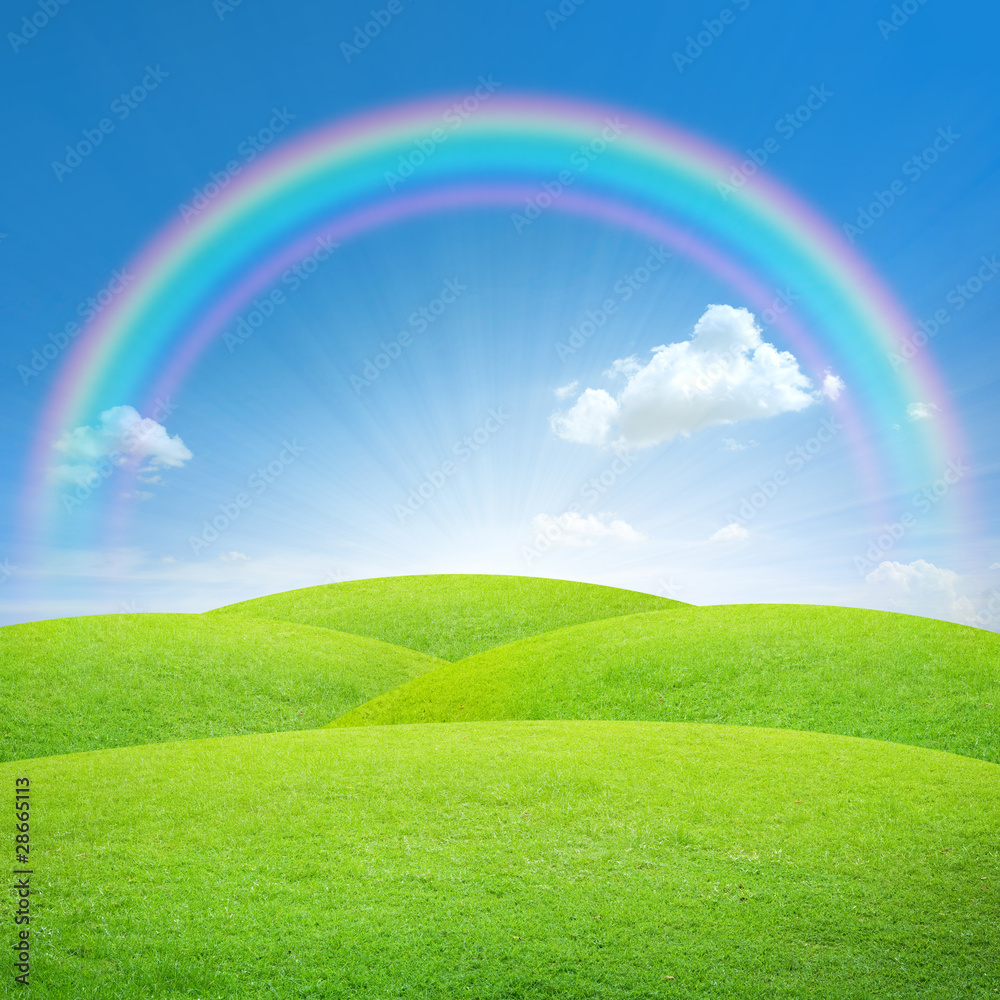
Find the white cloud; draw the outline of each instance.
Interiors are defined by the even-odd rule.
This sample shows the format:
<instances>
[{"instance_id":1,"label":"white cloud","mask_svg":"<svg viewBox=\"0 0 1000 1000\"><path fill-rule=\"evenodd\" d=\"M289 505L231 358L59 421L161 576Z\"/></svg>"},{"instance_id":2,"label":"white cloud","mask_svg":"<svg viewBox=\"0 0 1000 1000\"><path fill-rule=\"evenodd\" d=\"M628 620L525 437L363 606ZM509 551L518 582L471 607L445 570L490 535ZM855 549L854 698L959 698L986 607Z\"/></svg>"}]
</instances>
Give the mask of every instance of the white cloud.
<instances>
[{"instance_id":1,"label":"white cloud","mask_svg":"<svg viewBox=\"0 0 1000 1000\"><path fill-rule=\"evenodd\" d=\"M749 536L748 530L742 525L734 522L727 525L720 529L710 536L709 541L714 542L723 542L741 541L746 540Z\"/></svg>"},{"instance_id":2,"label":"white cloud","mask_svg":"<svg viewBox=\"0 0 1000 1000\"><path fill-rule=\"evenodd\" d=\"M953 571L938 567L920 558L906 565L895 561L884 561L866 576L866 581L877 586L887 597L891 605L898 611L927 617L944 618L968 624L979 623L980 619L971 600L958 592L960 577Z\"/></svg>"},{"instance_id":3,"label":"white cloud","mask_svg":"<svg viewBox=\"0 0 1000 1000\"><path fill-rule=\"evenodd\" d=\"M845 384L841 378L827 371L825 374L822 385L822 394L826 397L832 400L836 401L845 389Z\"/></svg>"},{"instance_id":4,"label":"white cloud","mask_svg":"<svg viewBox=\"0 0 1000 1000\"><path fill-rule=\"evenodd\" d=\"M552 429L565 440L600 446L613 443L618 447L641 447L655 444L706 427L802 410L826 395L839 394L844 384L828 372L822 390L813 392L811 380L801 372L794 356L765 343L751 313L725 305L712 305L698 321L690 340L654 348L652 359L644 366L634 357L614 361L605 375L627 377L626 385L616 397L604 389L586 388L567 412L551 416Z\"/></svg>"},{"instance_id":5,"label":"white cloud","mask_svg":"<svg viewBox=\"0 0 1000 1000\"><path fill-rule=\"evenodd\" d=\"M758 442L752 439L744 443L739 442L733 438L724 438L722 442L723 449L729 451L740 451L759 446Z\"/></svg>"},{"instance_id":6,"label":"white cloud","mask_svg":"<svg viewBox=\"0 0 1000 1000\"><path fill-rule=\"evenodd\" d=\"M571 395L578 385L578 381L574 380L568 384L555 389L554 393L558 399L564 399Z\"/></svg>"},{"instance_id":7,"label":"white cloud","mask_svg":"<svg viewBox=\"0 0 1000 1000\"><path fill-rule=\"evenodd\" d=\"M62 480L76 482L83 481L97 469L109 463L114 466L130 464L142 465L140 472L146 475L145 482L156 482L160 480L155 470L181 467L194 456L177 435L171 437L164 426L149 418L143 418L133 407L125 405L111 408L101 413L97 427L81 426L67 433L54 446L63 462L54 470Z\"/></svg>"},{"instance_id":8,"label":"white cloud","mask_svg":"<svg viewBox=\"0 0 1000 1000\"><path fill-rule=\"evenodd\" d=\"M612 379L622 376L630 377L640 371L643 366L639 358L633 355L626 358L615 360L608 369L603 372L605 377Z\"/></svg>"},{"instance_id":9,"label":"white cloud","mask_svg":"<svg viewBox=\"0 0 1000 1000\"><path fill-rule=\"evenodd\" d=\"M647 537L620 519L611 520L611 514L590 514L585 517L577 512L568 512L561 515L538 514L532 521L532 525L537 534L547 539L554 545L577 547L593 546L604 540L612 540L627 543L643 541Z\"/></svg>"},{"instance_id":10,"label":"white cloud","mask_svg":"<svg viewBox=\"0 0 1000 1000\"><path fill-rule=\"evenodd\" d=\"M931 418L935 412L939 412L939 407L934 404L930 404L921 402L917 402L908 405L907 410L908 419L912 421Z\"/></svg>"},{"instance_id":11,"label":"white cloud","mask_svg":"<svg viewBox=\"0 0 1000 1000\"><path fill-rule=\"evenodd\" d=\"M603 389L587 388L580 396L567 413L553 415L551 422L553 428L560 437L570 441L598 446L607 445L619 413L619 405L615 399Z\"/></svg>"},{"instance_id":12,"label":"white cloud","mask_svg":"<svg viewBox=\"0 0 1000 1000\"><path fill-rule=\"evenodd\" d=\"M998 563L994 563L988 568L991 570L1000 570L1000 562L996 562Z\"/></svg>"},{"instance_id":13,"label":"white cloud","mask_svg":"<svg viewBox=\"0 0 1000 1000\"><path fill-rule=\"evenodd\" d=\"M234 550L223 552L219 557L221 561L229 563L242 563L249 562L249 557L244 553Z\"/></svg>"},{"instance_id":14,"label":"white cloud","mask_svg":"<svg viewBox=\"0 0 1000 1000\"><path fill-rule=\"evenodd\" d=\"M133 490L135 491L124 492L121 496L125 499L132 499L140 501L145 501L153 498L155 494L151 492L140 490Z\"/></svg>"}]
</instances>

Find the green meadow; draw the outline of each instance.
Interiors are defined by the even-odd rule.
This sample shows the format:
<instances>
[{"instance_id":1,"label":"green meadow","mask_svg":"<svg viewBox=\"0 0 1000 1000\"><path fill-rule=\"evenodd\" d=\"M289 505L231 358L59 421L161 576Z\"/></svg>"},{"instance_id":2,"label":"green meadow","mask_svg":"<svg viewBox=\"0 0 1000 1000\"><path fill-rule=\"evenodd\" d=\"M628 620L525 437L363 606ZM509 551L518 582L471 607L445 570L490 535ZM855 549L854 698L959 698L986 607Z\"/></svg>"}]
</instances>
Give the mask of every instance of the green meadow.
<instances>
[{"instance_id":1,"label":"green meadow","mask_svg":"<svg viewBox=\"0 0 1000 1000\"><path fill-rule=\"evenodd\" d=\"M280 998L897 998L1000 998L1000 769L996 710L1000 637L985 631L902 615L812 606L692 606L613 588L513 577L444 576L358 581L274 595L200 615L135 615L64 619L0 629L0 678L10 712L3 728L3 782L29 776L32 799L32 983L30 994L5 975L0 995L106 1000Z\"/></svg>"},{"instance_id":2,"label":"green meadow","mask_svg":"<svg viewBox=\"0 0 1000 1000\"><path fill-rule=\"evenodd\" d=\"M738 605L681 608L584 623L491 649L423 674L334 720L332 726L511 719L593 719L699 722L810 730L918 745L1000 762L1000 635L946 622L884 612L828 607L784 605Z\"/></svg>"},{"instance_id":3,"label":"green meadow","mask_svg":"<svg viewBox=\"0 0 1000 1000\"><path fill-rule=\"evenodd\" d=\"M286 622L178 614L131 614L62 619L0 628L0 679L6 704L17 706L0 731L0 759L15 759L156 742L293 729L311 729L441 663L429 655L363 637Z\"/></svg>"},{"instance_id":4,"label":"green meadow","mask_svg":"<svg viewBox=\"0 0 1000 1000\"><path fill-rule=\"evenodd\" d=\"M509 576L455 575L397 577L354 581L287 592L229 606L209 614L263 617L340 630L408 647L447 660L457 660L506 643L575 624L640 612L669 609L686 606L679 602L643 593L573 582Z\"/></svg>"}]
</instances>

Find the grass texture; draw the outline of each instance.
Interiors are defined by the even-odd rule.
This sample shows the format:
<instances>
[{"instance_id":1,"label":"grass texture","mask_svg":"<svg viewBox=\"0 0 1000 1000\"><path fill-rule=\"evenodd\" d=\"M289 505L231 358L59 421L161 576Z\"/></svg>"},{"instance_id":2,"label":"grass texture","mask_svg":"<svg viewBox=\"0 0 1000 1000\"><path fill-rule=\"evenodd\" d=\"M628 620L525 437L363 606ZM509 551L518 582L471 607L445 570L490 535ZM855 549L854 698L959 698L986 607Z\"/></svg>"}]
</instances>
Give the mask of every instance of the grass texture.
<instances>
[{"instance_id":1,"label":"grass texture","mask_svg":"<svg viewBox=\"0 0 1000 1000\"><path fill-rule=\"evenodd\" d=\"M438 575L365 579L287 592L235 604L209 613L214 616L233 614L264 617L333 629L377 639L453 661L505 643L587 621L640 612L668 610L689 605L656 596L604 586L540 578L494 575Z\"/></svg>"},{"instance_id":2,"label":"grass texture","mask_svg":"<svg viewBox=\"0 0 1000 1000\"><path fill-rule=\"evenodd\" d=\"M9 760L136 744L256 732L311 729L440 663L431 656L378 641L287 622L184 614L143 614L82 617L0 628L0 699L11 708L0 725L0 759Z\"/></svg>"},{"instance_id":3,"label":"grass texture","mask_svg":"<svg viewBox=\"0 0 1000 1000\"><path fill-rule=\"evenodd\" d=\"M685 607L585 623L495 648L427 673L343 715L333 726L513 719L584 719L686 721L812 730L912 744L1000 762L1000 635L940 621L884 612L828 607L785 605Z\"/></svg>"},{"instance_id":4,"label":"grass texture","mask_svg":"<svg viewBox=\"0 0 1000 1000\"><path fill-rule=\"evenodd\" d=\"M639 722L483 722L286 732L101 751L0 765L5 788L20 774L30 777L34 821L33 996L47 1000L410 998L498 1000L821 998L955 1000L999 995L1000 765L872 740L757 728ZM16 995L8 974L0 979L0 996Z\"/></svg>"}]
</instances>

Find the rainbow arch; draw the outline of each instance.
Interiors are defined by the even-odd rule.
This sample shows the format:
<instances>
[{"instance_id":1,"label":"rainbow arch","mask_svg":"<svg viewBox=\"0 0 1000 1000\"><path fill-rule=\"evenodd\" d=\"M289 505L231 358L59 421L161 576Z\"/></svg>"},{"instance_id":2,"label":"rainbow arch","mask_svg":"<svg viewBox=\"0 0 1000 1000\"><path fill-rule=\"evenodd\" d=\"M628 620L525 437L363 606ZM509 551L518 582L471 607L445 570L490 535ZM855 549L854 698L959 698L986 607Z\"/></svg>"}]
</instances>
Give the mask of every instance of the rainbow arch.
<instances>
[{"instance_id":1,"label":"rainbow arch","mask_svg":"<svg viewBox=\"0 0 1000 1000\"><path fill-rule=\"evenodd\" d=\"M414 101L334 123L285 144L238 177L193 224L178 220L161 231L129 268L138 280L83 332L59 374L36 432L24 498L29 525L58 508L47 474L54 442L112 405L141 402L174 389L231 317L322 232L341 239L415 215L478 206L504 206L517 226L531 223L530 215L547 210L574 212L655 236L691 255L729 282L759 310L770 289L792 287L801 300L799 310L779 323L815 377L832 366L849 386L841 403L866 478L908 487L932 479L964 451L958 423L927 352L895 370L888 356L913 327L886 287L834 228L789 191L759 173L735 194L720 194L736 157L676 127L604 106L541 97L492 95L467 117L445 115L453 100ZM916 401L937 405L940 417L909 429L889 455L876 455L865 428L880 431L904 420L907 406Z\"/></svg>"}]
</instances>

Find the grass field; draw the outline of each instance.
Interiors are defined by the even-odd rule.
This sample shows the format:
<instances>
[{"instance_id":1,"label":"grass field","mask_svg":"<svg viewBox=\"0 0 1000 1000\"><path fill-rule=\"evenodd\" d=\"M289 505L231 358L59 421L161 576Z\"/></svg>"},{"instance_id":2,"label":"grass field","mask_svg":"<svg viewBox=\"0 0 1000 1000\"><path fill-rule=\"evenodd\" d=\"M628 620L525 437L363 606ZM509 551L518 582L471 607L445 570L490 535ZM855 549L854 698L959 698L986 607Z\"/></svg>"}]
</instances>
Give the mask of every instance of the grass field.
<instances>
[{"instance_id":1,"label":"grass field","mask_svg":"<svg viewBox=\"0 0 1000 1000\"><path fill-rule=\"evenodd\" d=\"M469 997L478 1000L700 999L1000 1000L1000 737L997 707L1000 636L910 616L833 608L755 605L700 608L613 588L509 577L448 576L352 582L275 595L201 615L129 615L57 620L0 629L0 678L7 711L0 737L0 781L27 776L31 785L32 996L46 1000L373 1000ZM28 995L8 974L0 979L0 997Z\"/></svg>"},{"instance_id":2,"label":"grass field","mask_svg":"<svg viewBox=\"0 0 1000 1000\"><path fill-rule=\"evenodd\" d=\"M656 723L553 722L375 727L248 736L89 753L1 766L8 787L15 773L29 775L38 814L35 972L42 996L110 1000L237 997L716 998L745 997L964 998L996 996L1000 985L998 765L875 741L773 730Z\"/></svg>"},{"instance_id":3,"label":"grass field","mask_svg":"<svg viewBox=\"0 0 1000 1000\"><path fill-rule=\"evenodd\" d=\"M682 608L586 623L495 648L424 674L335 719L332 726L511 719L603 719L707 722L811 730L902 742L1000 762L1000 634L934 620L876 611L796 605L748 605Z\"/></svg>"},{"instance_id":4,"label":"grass field","mask_svg":"<svg viewBox=\"0 0 1000 1000\"><path fill-rule=\"evenodd\" d=\"M449 660L458 660L489 648L570 625L632 613L686 607L682 603L639 592L559 580L496 575L443 575L399 577L352 581L287 592L232 605L210 613L252 615L325 627L378 639Z\"/></svg>"},{"instance_id":5,"label":"grass field","mask_svg":"<svg viewBox=\"0 0 1000 1000\"><path fill-rule=\"evenodd\" d=\"M0 628L0 687L3 703L14 707L0 725L0 758L5 760L155 742L244 733L316 728L337 715L441 663L430 656L377 641L306 626L234 616L222 619L205 615L139 614L62 619Z\"/></svg>"}]
</instances>

